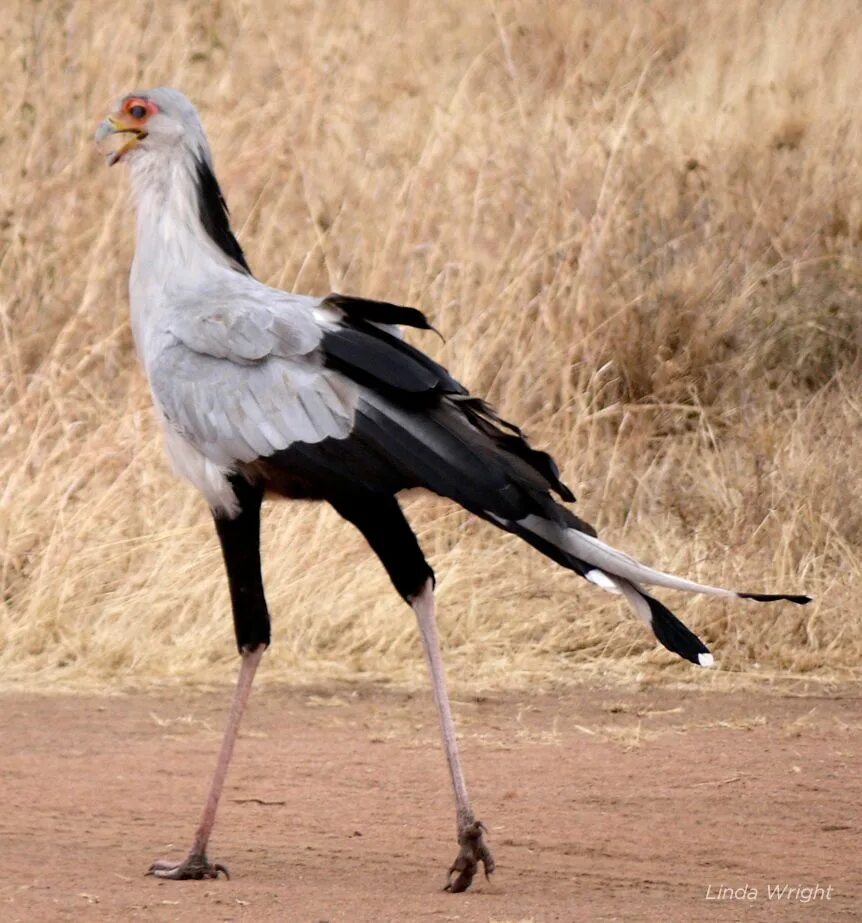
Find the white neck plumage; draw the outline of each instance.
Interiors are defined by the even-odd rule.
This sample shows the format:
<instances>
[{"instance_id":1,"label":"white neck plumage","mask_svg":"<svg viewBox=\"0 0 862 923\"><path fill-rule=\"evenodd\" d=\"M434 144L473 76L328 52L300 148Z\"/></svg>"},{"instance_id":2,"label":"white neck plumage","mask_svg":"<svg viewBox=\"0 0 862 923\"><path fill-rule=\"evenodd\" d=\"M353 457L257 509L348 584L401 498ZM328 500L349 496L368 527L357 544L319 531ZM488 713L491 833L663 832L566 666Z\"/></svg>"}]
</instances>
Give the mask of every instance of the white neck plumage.
<instances>
[{"instance_id":1,"label":"white neck plumage","mask_svg":"<svg viewBox=\"0 0 862 923\"><path fill-rule=\"evenodd\" d=\"M142 152L130 162L133 193L137 212L136 248L130 278L130 296L133 331L141 354L148 325L156 320L162 304L186 288L194 288L222 273L249 273L242 251L230 229L226 208L206 150L194 151L180 144L172 151Z\"/></svg>"},{"instance_id":2,"label":"white neck plumage","mask_svg":"<svg viewBox=\"0 0 862 923\"><path fill-rule=\"evenodd\" d=\"M132 163L132 182L137 212L136 262L145 264L147 272L157 269L167 279L174 279L215 266L233 268L237 262L236 256L227 252L221 242L213 236L213 223L222 224L217 229L232 238L223 205L219 200L219 192L206 155L194 153L181 145L177 150L138 158Z\"/></svg>"}]
</instances>

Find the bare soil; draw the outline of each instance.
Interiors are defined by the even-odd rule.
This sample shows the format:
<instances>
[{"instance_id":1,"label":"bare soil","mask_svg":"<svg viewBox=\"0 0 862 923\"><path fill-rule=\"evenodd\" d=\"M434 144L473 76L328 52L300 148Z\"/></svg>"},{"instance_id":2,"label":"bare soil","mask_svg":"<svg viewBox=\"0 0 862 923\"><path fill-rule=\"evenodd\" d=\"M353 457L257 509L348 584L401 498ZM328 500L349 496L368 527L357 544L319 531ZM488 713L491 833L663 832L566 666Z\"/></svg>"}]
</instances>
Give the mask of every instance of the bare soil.
<instances>
[{"instance_id":1,"label":"bare soil","mask_svg":"<svg viewBox=\"0 0 862 923\"><path fill-rule=\"evenodd\" d=\"M152 859L183 854L192 834L216 752L229 692L158 691L101 697L9 695L2 697L0 764L0 921L90 920L489 921L657 920L852 920L862 918L862 875L859 868L862 741L858 689L842 688L827 696L583 688L533 698L512 694L456 701L468 780L477 813L488 826L499 870L464 896L441 893L447 867L455 854L453 807L430 697L370 688L292 689L272 685L256 690L225 793L210 855L234 874L229 882L162 882L143 875ZM769 896L768 887L824 888ZM715 901L721 887L749 890Z\"/></svg>"}]
</instances>

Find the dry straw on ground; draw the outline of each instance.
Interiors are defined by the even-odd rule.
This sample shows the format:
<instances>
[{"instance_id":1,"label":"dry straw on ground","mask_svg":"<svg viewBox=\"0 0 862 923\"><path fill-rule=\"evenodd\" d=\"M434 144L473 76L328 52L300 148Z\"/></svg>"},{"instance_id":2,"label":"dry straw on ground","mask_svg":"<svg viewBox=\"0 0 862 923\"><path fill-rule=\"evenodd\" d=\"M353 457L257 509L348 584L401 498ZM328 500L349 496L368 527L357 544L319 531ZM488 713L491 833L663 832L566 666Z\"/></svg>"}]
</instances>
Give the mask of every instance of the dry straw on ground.
<instances>
[{"instance_id":1,"label":"dry straw on ground","mask_svg":"<svg viewBox=\"0 0 862 923\"><path fill-rule=\"evenodd\" d=\"M221 680L233 674L232 630L218 547L203 502L167 471L127 327L126 281L134 237L123 168L107 171L90 144L93 127L113 98L131 88L167 83L182 87L199 104L240 236L255 271L269 284L318 293L337 290L422 306L448 339L415 339L554 453L580 500L579 511L616 543L663 567L733 587L813 592L818 600L806 609L666 596L736 675L858 676L862 639L859 593L862 545L860 163L862 13L852 2L556 3L248 2L198 3L22 2L2 30L0 182L2 425L0 429L0 672L4 683L40 687ZM596 670L683 678L696 672L659 649L619 603L442 501L417 495L407 508L440 579L441 622L452 676L462 685L548 685ZM294 681L359 675L413 682L423 670L412 618L357 535L325 508L296 504L270 507L265 520L266 574L276 630L266 675Z\"/></svg>"}]
</instances>

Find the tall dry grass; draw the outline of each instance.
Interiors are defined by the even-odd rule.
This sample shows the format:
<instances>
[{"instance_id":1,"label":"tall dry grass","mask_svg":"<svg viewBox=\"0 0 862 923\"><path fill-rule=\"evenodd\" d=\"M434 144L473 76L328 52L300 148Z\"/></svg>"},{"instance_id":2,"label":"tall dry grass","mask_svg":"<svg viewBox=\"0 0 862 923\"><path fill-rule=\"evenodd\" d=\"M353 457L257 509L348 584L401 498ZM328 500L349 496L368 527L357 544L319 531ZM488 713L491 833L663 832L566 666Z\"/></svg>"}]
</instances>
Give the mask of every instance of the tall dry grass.
<instances>
[{"instance_id":1,"label":"tall dry grass","mask_svg":"<svg viewBox=\"0 0 862 923\"><path fill-rule=\"evenodd\" d=\"M269 284L318 293L336 290L421 305L448 339L418 341L554 453L580 499L579 511L612 541L665 568L738 588L811 591L818 599L806 609L665 596L736 674L859 677L862 459L860 72L862 17L856 2L457 2L126 2L12 2L13 23L2 32L0 155L2 454L0 458L0 674L5 685L43 687L224 680L233 673L233 639L220 555L203 501L168 473L130 340L125 295L134 228L122 169L107 170L92 148L91 132L113 98L133 88L166 83L182 87L200 106L242 243L256 272ZM619 603L439 500L417 495L406 506L439 577L442 628L452 675L460 685L547 685L595 672L687 678L696 672L657 647ZM265 568L275 629L266 675L295 681L363 676L412 682L423 670L412 619L359 537L325 508L282 503L265 516Z\"/></svg>"}]
</instances>

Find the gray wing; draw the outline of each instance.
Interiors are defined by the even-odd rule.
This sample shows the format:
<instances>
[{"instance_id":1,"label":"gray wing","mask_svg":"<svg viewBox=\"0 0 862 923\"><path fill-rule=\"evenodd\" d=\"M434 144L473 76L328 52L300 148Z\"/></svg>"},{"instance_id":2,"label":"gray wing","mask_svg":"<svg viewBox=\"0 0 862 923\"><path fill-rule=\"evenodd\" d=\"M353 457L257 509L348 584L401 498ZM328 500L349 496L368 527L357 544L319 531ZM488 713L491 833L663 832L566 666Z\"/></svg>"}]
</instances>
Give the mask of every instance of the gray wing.
<instances>
[{"instance_id":1,"label":"gray wing","mask_svg":"<svg viewBox=\"0 0 862 923\"><path fill-rule=\"evenodd\" d=\"M355 385L335 370L324 368L319 346L327 323L325 313L316 313L317 299L292 296L250 281L229 290L223 284L213 291L201 290L175 301L162 326L162 337L145 361L154 397L166 421L213 463L225 467L269 456L297 442L316 443L328 437L345 438L352 429L357 398Z\"/></svg>"},{"instance_id":2,"label":"gray wing","mask_svg":"<svg viewBox=\"0 0 862 923\"><path fill-rule=\"evenodd\" d=\"M292 295L263 285L251 279L238 276L228 284L221 278L217 284L198 288L173 300L171 309L163 324L164 329L191 350L202 355L226 359L240 365L254 364L272 356L290 359L308 354L319 344L323 330L314 310L319 308L320 300L307 296Z\"/></svg>"}]
</instances>

